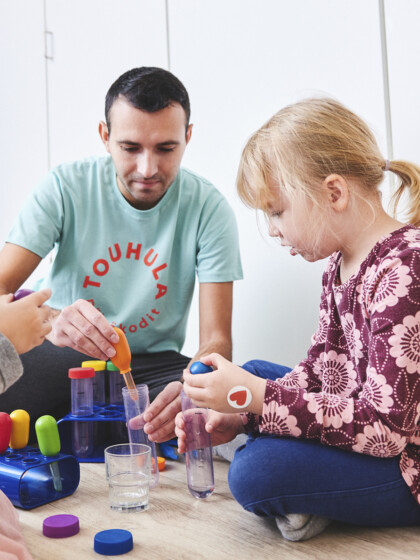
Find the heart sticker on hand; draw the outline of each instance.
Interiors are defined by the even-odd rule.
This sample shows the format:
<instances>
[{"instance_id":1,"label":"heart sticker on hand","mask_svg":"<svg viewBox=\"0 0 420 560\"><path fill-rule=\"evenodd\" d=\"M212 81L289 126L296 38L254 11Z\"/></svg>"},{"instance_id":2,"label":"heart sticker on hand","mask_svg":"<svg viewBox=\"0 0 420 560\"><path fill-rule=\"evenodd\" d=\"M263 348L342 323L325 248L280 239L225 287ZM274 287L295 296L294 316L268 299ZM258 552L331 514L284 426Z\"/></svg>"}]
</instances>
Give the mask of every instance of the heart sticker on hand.
<instances>
[{"instance_id":1,"label":"heart sticker on hand","mask_svg":"<svg viewBox=\"0 0 420 560\"><path fill-rule=\"evenodd\" d=\"M248 406L252 400L252 395L250 391L247 387L241 386L235 386L228 392L227 398L228 404L234 408L240 409Z\"/></svg>"}]
</instances>

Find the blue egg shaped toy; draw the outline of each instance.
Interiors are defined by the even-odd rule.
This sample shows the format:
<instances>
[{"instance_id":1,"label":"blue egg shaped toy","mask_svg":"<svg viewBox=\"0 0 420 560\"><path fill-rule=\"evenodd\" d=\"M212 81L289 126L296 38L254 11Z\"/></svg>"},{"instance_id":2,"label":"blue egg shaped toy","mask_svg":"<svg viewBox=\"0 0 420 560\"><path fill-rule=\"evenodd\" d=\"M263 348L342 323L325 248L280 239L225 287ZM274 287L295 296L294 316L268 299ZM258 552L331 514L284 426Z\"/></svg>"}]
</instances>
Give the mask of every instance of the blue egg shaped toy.
<instances>
[{"instance_id":1,"label":"blue egg shaped toy","mask_svg":"<svg viewBox=\"0 0 420 560\"><path fill-rule=\"evenodd\" d=\"M196 361L191 365L189 369L191 374L202 374L207 373L213 371L213 368L210 366L208 366L199 361Z\"/></svg>"}]
</instances>

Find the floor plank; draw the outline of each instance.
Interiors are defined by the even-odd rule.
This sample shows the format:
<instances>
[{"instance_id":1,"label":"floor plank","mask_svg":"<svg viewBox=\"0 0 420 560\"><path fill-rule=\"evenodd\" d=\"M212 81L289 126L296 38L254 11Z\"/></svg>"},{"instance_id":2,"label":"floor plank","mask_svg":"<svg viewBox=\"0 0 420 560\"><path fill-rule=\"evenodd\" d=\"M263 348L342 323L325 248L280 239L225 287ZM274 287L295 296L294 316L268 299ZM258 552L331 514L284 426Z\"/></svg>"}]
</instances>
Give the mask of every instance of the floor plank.
<instances>
[{"instance_id":1,"label":"floor plank","mask_svg":"<svg viewBox=\"0 0 420 560\"><path fill-rule=\"evenodd\" d=\"M416 528L388 529L367 529L335 523L318 537L302 543L290 543L281 537L273 521L259 518L243 510L234 500L229 491L227 480L228 463L216 458L215 463L216 491L208 500L196 500L189 494L186 484L185 464L175 461L167 461L167 468L160 475L159 485L150 492L150 508L143 513L125 514L111 512L108 505L108 493L103 464L81 464L81 482L76 492L71 496L29 511L19 510L24 537L35 560L59 559L66 560L101 558L93 549L94 536L98 531L114 528L126 529L132 532L135 545L133 550L123 558L146 558L150 560L193 560L258 560L264 558L278 558L294 560L351 560L355 559L408 560L420 557L420 530ZM79 516L81 530L78 535L65 539L48 539L42 535L42 523L45 518L59 513L67 513Z\"/></svg>"}]
</instances>

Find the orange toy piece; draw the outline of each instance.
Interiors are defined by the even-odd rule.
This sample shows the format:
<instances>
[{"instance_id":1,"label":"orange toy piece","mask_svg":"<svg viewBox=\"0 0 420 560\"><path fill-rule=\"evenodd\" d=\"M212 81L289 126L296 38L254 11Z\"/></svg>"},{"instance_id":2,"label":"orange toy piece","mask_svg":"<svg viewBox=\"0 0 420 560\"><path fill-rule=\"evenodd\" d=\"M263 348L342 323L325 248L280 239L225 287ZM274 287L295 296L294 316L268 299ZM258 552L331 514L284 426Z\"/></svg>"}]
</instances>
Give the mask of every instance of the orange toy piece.
<instances>
[{"instance_id":1,"label":"orange toy piece","mask_svg":"<svg viewBox=\"0 0 420 560\"><path fill-rule=\"evenodd\" d=\"M116 351L115 357L110 358L111 361L118 369L123 376L127 387L130 393L132 400L138 400L137 389L131 374L131 351L126 337L124 333L120 328L113 326L119 337L119 342L113 345Z\"/></svg>"}]
</instances>

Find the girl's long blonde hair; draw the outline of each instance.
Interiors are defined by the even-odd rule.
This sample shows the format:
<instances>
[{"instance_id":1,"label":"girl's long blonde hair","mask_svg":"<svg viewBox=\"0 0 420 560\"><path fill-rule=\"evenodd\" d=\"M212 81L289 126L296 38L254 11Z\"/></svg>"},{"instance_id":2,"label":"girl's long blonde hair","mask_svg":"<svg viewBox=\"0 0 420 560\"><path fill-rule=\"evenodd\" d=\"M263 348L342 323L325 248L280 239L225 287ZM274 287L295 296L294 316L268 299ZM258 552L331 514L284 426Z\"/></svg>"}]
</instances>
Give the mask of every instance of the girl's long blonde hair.
<instances>
[{"instance_id":1,"label":"girl's long blonde hair","mask_svg":"<svg viewBox=\"0 0 420 560\"><path fill-rule=\"evenodd\" d=\"M404 191L408 193L407 223L420 226L420 166L404 161L386 162L380 152L374 136L364 121L337 101L327 98L311 98L286 107L278 112L265 124L250 137L243 151L237 177L237 185L239 196L246 205L267 212L273 199L272 183L279 184L288 197L306 196L319 205L318 188L329 174L338 174L348 179L354 179L362 188L367 199L377 190L384 177L384 171L389 169L399 177L399 184L392 199L394 215Z\"/></svg>"}]
</instances>

